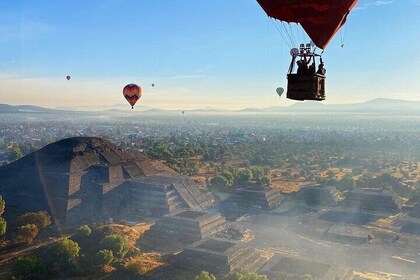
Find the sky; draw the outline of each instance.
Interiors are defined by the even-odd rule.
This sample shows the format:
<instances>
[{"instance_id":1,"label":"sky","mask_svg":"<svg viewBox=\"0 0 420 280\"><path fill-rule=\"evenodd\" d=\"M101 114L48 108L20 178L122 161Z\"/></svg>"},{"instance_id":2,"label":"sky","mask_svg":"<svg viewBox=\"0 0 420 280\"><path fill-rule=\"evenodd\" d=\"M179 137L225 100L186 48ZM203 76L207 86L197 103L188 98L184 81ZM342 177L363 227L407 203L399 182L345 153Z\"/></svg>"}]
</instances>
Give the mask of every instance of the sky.
<instances>
[{"instance_id":1,"label":"sky","mask_svg":"<svg viewBox=\"0 0 420 280\"><path fill-rule=\"evenodd\" d=\"M254 107L286 106L295 102L276 96L276 87L287 87L286 76L291 57L289 53L292 42L283 39L273 20L269 19L255 0L141 0L36 0L1 0L0 5L0 103L37 105L50 108L80 106L106 106L124 103L122 88L129 83L139 84L144 89L139 105L168 109L187 109L211 107L235 109ZM323 55L327 71L327 104L360 102L378 98L394 98L419 101L420 85L420 0L360 0L348 18L346 25L329 44ZM286 27L292 33L295 44L310 40L296 24ZM66 75L72 75L70 82L65 79ZM282 31L283 26L279 22L277 26Z\"/></svg>"}]
</instances>

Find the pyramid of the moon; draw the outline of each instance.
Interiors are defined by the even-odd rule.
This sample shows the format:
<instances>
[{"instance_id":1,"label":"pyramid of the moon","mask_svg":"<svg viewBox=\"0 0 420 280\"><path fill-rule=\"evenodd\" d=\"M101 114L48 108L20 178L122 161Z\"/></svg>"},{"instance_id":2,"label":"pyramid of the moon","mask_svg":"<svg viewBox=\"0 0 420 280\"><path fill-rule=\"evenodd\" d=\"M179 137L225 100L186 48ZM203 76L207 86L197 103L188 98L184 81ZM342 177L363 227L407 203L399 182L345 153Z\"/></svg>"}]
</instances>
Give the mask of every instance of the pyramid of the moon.
<instances>
[{"instance_id":1,"label":"pyramid of the moon","mask_svg":"<svg viewBox=\"0 0 420 280\"><path fill-rule=\"evenodd\" d=\"M117 219L134 219L140 216L161 216L179 209L187 209L200 210L205 209L213 203L211 195L198 189L194 182L187 177L177 173L171 169L155 160L150 159L141 152L121 149L110 142L100 138L86 137L79 137L66 139L53 143L12 163L0 168L0 194L6 199L6 207L5 216L12 221L14 217L22 213L31 211L46 210L51 214L57 225L68 226L76 226L82 224L102 221L110 218Z\"/></svg>"}]
</instances>

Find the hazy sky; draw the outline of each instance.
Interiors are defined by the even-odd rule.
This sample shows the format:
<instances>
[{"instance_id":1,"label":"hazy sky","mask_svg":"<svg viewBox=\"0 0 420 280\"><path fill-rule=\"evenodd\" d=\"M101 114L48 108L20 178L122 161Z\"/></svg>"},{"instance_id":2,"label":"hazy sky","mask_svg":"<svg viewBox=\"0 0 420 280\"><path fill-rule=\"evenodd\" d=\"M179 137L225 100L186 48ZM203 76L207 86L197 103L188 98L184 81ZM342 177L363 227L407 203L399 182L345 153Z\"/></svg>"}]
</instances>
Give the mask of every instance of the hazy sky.
<instances>
[{"instance_id":1,"label":"hazy sky","mask_svg":"<svg viewBox=\"0 0 420 280\"><path fill-rule=\"evenodd\" d=\"M211 106L229 108L260 107L288 105L293 102L276 96L275 89L280 86L286 87L286 74L290 60L288 44L282 39L273 22L269 20L255 0L29 0L1 0L0 5L0 103L37 105L46 107L108 105L123 103L122 88L126 83L137 83L143 87L143 96L139 103L151 107L186 109ZM360 0L356 8L349 17L345 32L338 33L324 53L327 70L327 103L349 103L384 97L420 100L420 0ZM300 27L292 25L295 44L307 38ZM65 78L66 74L73 75L69 83ZM343 36L345 47L340 47Z\"/></svg>"}]
</instances>

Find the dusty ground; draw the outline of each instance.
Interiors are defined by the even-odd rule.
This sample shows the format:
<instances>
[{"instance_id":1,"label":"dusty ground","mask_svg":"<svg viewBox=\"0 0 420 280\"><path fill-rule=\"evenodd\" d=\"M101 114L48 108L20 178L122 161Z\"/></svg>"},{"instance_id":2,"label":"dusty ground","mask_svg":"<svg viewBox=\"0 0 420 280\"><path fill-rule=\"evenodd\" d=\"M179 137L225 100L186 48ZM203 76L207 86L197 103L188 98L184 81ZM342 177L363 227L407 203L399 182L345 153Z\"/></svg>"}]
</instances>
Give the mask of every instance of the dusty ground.
<instances>
[{"instance_id":1,"label":"dusty ground","mask_svg":"<svg viewBox=\"0 0 420 280\"><path fill-rule=\"evenodd\" d=\"M310 182L300 182L290 181L286 181L275 179L273 181L272 179L271 187L278 189L283 193L290 193L297 192L304 186L310 184Z\"/></svg>"},{"instance_id":2,"label":"dusty ground","mask_svg":"<svg viewBox=\"0 0 420 280\"><path fill-rule=\"evenodd\" d=\"M300 256L309 257L327 263L348 267L354 267L358 271L359 277L366 276L380 278L358 278L361 279L400 279L395 277L399 275L408 274L416 274L420 275L420 243L413 240L407 243L404 241L399 241L395 243L387 242L395 233L385 229L371 227L378 239L377 243L356 246L332 242L328 241L323 238L323 234L332 224L318 219L318 213L311 213L303 214L292 216L277 214L263 214L255 216L251 216L241 222L252 230L255 236L254 240L250 244L256 248L261 248L267 253L280 253L295 256Z\"/></svg>"}]
</instances>

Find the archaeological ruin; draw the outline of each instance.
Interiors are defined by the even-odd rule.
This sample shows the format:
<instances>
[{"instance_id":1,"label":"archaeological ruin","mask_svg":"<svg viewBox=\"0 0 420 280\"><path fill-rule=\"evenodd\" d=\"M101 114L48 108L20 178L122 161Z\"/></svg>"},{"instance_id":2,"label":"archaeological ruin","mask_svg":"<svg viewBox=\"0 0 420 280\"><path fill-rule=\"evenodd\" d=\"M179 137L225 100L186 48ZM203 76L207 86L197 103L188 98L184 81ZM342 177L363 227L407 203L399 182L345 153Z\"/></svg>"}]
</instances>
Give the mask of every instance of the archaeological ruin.
<instances>
[{"instance_id":1,"label":"archaeological ruin","mask_svg":"<svg viewBox=\"0 0 420 280\"><path fill-rule=\"evenodd\" d=\"M310 206L333 206L337 205L338 200L340 192L336 188L332 186L320 185L314 186L307 186L302 188L296 195L296 199L302 201L306 204Z\"/></svg>"},{"instance_id":2,"label":"archaeological ruin","mask_svg":"<svg viewBox=\"0 0 420 280\"><path fill-rule=\"evenodd\" d=\"M124 150L103 139L90 137L79 137L66 139L53 143L10 164L0 168L0 192L7 201L6 218L11 218L25 212L44 210L50 212L57 226L69 227L87 223L98 222L112 218L116 220L125 217L135 218L140 215L160 216L182 208L201 210L213 204L213 197L208 193L200 191L193 181L188 178L177 173L161 163L149 159L141 152L130 150Z\"/></svg>"},{"instance_id":3,"label":"archaeological ruin","mask_svg":"<svg viewBox=\"0 0 420 280\"><path fill-rule=\"evenodd\" d=\"M401 211L403 204L403 199L399 196L392 192L387 190L372 188L365 188L363 189L356 189L351 191L347 193L346 197L343 202L344 206L354 209L359 210L373 211L384 212L396 213Z\"/></svg>"},{"instance_id":4,"label":"archaeological ruin","mask_svg":"<svg viewBox=\"0 0 420 280\"><path fill-rule=\"evenodd\" d=\"M374 237L372 233L367 229L363 227L359 226L355 226L342 224L335 224L326 230L324 237L327 240L339 243L342 243L354 245L359 245L373 242Z\"/></svg>"},{"instance_id":5,"label":"archaeological ruin","mask_svg":"<svg viewBox=\"0 0 420 280\"><path fill-rule=\"evenodd\" d=\"M154 225L142 236L141 241L142 247L160 251L175 251L180 250L186 246L217 233L226 228L228 223L224 217L220 213L197 210L177 210L158 219Z\"/></svg>"},{"instance_id":6,"label":"archaeological ruin","mask_svg":"<svg viewBox=\"0 0 420 280\"><path fill-rule=\"evenodd\" d=\"M240 188L234 191L232 195L223 203L222 208L225 214L229 215L234 213L239 214L251 211L267 210L271 210L275 208L280 205L283 199L283 196L279 190L274 188L266 187L250 187L246 188Z\"/></svg>"},{"instance_id":7,"label":"archaeological ruin","mask_svg":"<svg viewBox=\"0 0 420 280\"><path fill-rule=\"evenodd\" d=\"M250 272L253 272L257 271L266 263L267 259L263 257L254 249L250 247L245 243L240 241L235 241L211 237L199 241L185 248L183 252L177 257L176 265L193 271L197 273L204 270L209 272L217 276L221 276L234 270L239 269Z\"/></svg>"}]
</instances>

